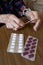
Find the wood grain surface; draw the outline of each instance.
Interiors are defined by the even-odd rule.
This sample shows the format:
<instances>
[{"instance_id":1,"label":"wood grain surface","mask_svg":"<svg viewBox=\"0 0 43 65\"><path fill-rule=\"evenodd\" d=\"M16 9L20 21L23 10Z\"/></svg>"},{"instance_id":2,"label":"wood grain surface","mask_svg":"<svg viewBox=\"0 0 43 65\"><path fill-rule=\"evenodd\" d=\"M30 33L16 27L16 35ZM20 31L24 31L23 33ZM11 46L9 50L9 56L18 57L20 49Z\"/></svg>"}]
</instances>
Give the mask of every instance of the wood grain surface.
<instances>
[{"instance_id":1,"label":"wood grain surface","mask_svg":"<svg viewBox=\"0 0 43 65\"><path fill-rule=\"evenodd\" d=\"M33 31L32 25L29 24L20 30L16 31L16 32L12 30L7 29L6 26L4 26L0 28L0 65L43 65L43 21L40 22L42 22L38 31L36 32ZM37 37L39 41L38 40L38 44L36 56L36 60L33 62L30 61L26 59L21 57L21 54L19 54L13 53L15 54L9 53L8 54L7 49L9 42L10 36L12 32L15 33L23 33L25 37L24 38L25 41L23 42L25 42L29 34L30 35Z\"/></svg>"}]
</instances>

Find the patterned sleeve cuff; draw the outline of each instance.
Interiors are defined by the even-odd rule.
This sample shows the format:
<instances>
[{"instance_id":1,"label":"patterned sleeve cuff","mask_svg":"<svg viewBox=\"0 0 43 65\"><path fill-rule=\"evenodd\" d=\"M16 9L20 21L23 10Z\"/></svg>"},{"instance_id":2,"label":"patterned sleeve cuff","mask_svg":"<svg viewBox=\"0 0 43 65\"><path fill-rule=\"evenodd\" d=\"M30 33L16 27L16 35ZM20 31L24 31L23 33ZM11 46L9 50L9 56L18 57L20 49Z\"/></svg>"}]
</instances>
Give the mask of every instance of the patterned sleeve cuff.
<instances>
[{"instance_id":1,"label":"patterned sleeve cuff","mask_svg":"<svg viewBox=\"0 0 43 65\"><path fill-rule=\"evenodd\" d=\"M18 0L20 1L15 2L16 7L22 11L23 10L26 8L24 3L23 0Z\"/></svg>"},{"instance_id":2,"label":"patterned sleeve cuff","mask_svg":"<svg viewBox=\"0 0 43 65\"><path fill-rule=\"evenodd\" d=\"M15 6L16 8L14 9L19 9L15 11L18 12L19 15L22 16L24 15L22 13L25 8L26 10L26 7L23 1L24 0L18 0L15 2Z\"/></svg>"}]
</instances>

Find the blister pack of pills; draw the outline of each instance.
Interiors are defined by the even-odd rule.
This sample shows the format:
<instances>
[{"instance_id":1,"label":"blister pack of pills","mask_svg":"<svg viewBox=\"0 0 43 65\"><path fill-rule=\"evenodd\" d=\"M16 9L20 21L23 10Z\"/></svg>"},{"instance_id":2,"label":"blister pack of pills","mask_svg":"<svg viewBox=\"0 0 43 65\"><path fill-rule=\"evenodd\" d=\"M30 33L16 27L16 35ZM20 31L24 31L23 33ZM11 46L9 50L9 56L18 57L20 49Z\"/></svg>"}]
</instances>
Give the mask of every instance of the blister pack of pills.
<instances>
[{"instance_id":1,"label":"blister pack of pills","mask_svg":"<svg viewBox=\"0 0 43 65\"><path fill-rule=\"evenodd\" d=\"M14 53L22 53L23 51L24 39L24 35L22 34L11 33L11 35L10 40L8 45L7 52Z\"/></svg>"},{"instance_id":2,"label":"blister pack of pills","mask_svg":"<svg viewBox=\"0 0 43 65\"><path fill-rule=\"evenodd\" d=\"M32 36L28 36L28 37L25 44L23 51L21 54L21 56L29 60L34 61L35 61L36 52L38 41L38 39L37 38Z\"/></svg>"}]
</instances>

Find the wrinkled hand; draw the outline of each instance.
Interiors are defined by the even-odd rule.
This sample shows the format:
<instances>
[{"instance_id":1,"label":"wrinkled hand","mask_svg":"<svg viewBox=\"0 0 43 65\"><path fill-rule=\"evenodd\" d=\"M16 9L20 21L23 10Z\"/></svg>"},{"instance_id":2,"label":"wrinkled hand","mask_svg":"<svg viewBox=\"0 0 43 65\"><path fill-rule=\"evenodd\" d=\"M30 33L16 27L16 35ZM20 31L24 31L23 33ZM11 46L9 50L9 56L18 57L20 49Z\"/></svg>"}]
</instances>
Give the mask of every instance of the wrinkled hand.
<instances>
[{"instance_id":1,"label":"wrinkled hand","mask_svg":"<svg viewBox=\"0 0 43 65\"><path fill-rule=\"evenodd\" d=\"M7 28L10 29L12 29L16 31L17 30L21 27L21 29L24 25L24 22L18 18L14 15L10 14L8 14L7 16L6 14L6 19L4 23L5 23Z\"/></svg>"},{"instance_id":2,"label":"wrinkled hand","mask_svg":"<svg viewBox=\"0 0 43 65\"><path fill-rule=\"evenodd\" d=\"M40 19L37 11L28 11L27 13L26 11L26 16L28 20L33 21L29 23L35 23L35 25L33 27L34 31L37 31L38 25L39 27Z\"/></svg>"}]
</instances>

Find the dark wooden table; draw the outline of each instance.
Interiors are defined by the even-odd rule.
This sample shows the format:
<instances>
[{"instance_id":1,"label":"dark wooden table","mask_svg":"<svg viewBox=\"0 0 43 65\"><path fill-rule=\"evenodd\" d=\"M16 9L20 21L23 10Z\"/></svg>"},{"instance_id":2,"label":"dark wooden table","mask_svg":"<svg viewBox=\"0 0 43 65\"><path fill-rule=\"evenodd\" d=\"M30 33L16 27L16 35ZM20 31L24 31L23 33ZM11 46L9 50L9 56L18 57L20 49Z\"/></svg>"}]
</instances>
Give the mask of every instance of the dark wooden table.
<instances>
[{"instance_id":1,"label":"dark wooden table","mask_svg":"<svg viewBox=\"0 0 43 65\"><path fill-rule=\"evenodd\" d=\"M16 31L10 30L9 31L6 27L6 26L1 27L0 30L0 65L42 65L43 63L43 22L42 22L38 31L36 32L34 32L31 25L30 24L28 25L24 28L15 32ZM38 39L39 40L37 50L36 56L36 60L33 62L30 61L24 58L22 58L20 54L14 54L16 53L11 54L13 53L9 53L8 54L7 49L9 42L10 36L12 32L15 33L23 33L25 37L25 42L28 36L29 35L36 36Z\"/></svg>"}]
</instances>

